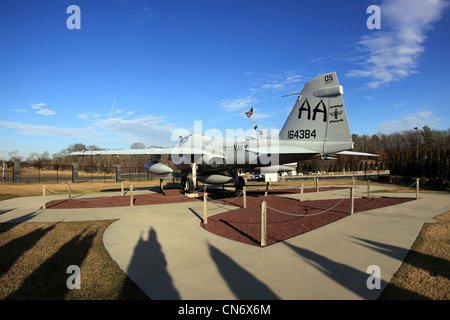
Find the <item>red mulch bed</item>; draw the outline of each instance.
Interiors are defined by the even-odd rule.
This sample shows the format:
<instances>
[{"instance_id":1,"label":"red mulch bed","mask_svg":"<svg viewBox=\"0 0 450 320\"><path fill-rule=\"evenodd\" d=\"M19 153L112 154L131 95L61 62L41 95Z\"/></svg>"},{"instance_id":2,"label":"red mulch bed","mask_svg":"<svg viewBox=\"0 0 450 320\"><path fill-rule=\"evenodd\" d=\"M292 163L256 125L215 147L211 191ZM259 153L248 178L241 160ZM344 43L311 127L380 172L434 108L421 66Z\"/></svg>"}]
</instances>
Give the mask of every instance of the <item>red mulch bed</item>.
<instances>
[{"instance_id":1,"label":"red mulch bed","mask_svg":"<svg viewBox=\"0 0 450 320\"><path fill-rule=\"evenodd\" d=\"M269 192L268 196L264 198L264 191L254 192L249 192L247 199L247 209L242 208L242 196L232 202L238 204L241 208L214 215L208 218L207 226L201 224L207 231L226 238L251 245L260 246L261 225L260 227L261 215L260 202L267 201L267 215L266 246L279 242L315 229L343 218L349 216L350 200L344 199L300 201L281 197L276 197L273 192ZM354 203L354 213L398 204L413 200L412 198L355 198ZM272 208L289 213L307 216L294 216L277 212L269 208ZM234 198L230 197L219 199L224 202ZM330 210L320 214L316 214L328 209ZM275 193L286 193L280 190Z\"/></svg>"},{"instance_id":2,"label":"red mulch bed","mask_svg":"<svg viewBox=\"0 0 450 320\"><path fill-rule=\"evenodd\" d=\"M247 209L243 209L243 196L236 197L235 193L218 189L208 190L208 197L213 200L217 205L230 204L237 206L237 209L225 212L208 217L208 226L201 224L207 231L229 239L256 246L260 246L260 221L261 211L260 207L262 200L267 202L267 232L266 246L279 242L315 229L343 218L349 215L350 199L317 200L301 202L297 200L285 198L279 196L290 193L298 194L300 189L275 189L269 190L268 195L264 196L266 190L247 190ZM45 204L48 209L92 208L130 206L130 194L122 196L55 200ZM202 201L203 193L199 191L199 197L195 198L186 197L180 189L165 189L164 193L138 194L133 195L134 206L193 201ZM412 198L355 198L354 203L354 213L398 204L413 200ZM307 216L296 216L279 213L270 208L294 214ZM320 191L343 189L334 187L323 187ZM303 193L315 192L315 188L306 188ZM329 210L324 213L316 214L325 210Z\"/></svg>"},{"instance_id":3,"label":"red mulch bed","mask_svg":"<svg viewBox=\"0 0 450 320\"><path fill-rule=\"evenodd\" d=\"M123 196L102 197L86 198L76 198L51 201L45 204L47 209L61 209L84 208L120 207L126 206L130 206L130 197L129 193ZM164 193L138 194L133 195L134 202L133 203L134 206L158 204L163 204L179 202L198 201L198 199L186 197L182 191L178 189L165 189Z\"/></svg>"}]
</instances>

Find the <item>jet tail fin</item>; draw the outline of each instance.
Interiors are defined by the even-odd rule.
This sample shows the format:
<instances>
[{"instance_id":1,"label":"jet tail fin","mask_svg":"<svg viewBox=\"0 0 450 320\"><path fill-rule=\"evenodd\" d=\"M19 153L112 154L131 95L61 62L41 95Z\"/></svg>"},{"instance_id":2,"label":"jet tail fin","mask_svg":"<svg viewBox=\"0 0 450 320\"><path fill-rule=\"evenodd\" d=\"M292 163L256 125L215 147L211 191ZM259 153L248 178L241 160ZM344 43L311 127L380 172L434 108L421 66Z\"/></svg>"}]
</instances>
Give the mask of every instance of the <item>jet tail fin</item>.
<instances>
[{"instance_id":1,"label":"jet tail fin","mask_svg":"<svg viewBox=\"0 0 450 320\"><path fill-rule=\"evenodd\" d=\"M337 76L335 72L316 77L306 83L280 133L280 139L306 143L311 142L315 150L322 154L326 154L344 150L349 150L353 149L353 145L347 116L343 98L343 87L339 84Z\"/></svg>"}]
</instances>

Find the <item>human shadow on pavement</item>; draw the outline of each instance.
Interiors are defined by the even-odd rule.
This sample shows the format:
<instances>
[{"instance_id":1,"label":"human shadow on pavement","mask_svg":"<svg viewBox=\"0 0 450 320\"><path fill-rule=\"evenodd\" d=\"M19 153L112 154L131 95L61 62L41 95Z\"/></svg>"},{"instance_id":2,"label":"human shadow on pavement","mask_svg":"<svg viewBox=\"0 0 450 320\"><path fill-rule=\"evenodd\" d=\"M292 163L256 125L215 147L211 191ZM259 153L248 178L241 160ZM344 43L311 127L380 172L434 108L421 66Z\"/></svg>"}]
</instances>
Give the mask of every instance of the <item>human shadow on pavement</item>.
<instances>
[{"instance_id":1,"label":"human shadow on pavement","mask_svg":"<svg viewBox=\"0 0 450 320\"><path fill-rule=\"evenodd\" d=\"M246 270L217 248L209 244L209 248L210 254L222 276L230 289L239 300L276 300L280 299L272 290Z\"/></svg>"},{"instance_id":2,"label":"human shadow on pavement","mask_svg":"<svg viewBox=\"0 0 450 320\"><path fill-rule=\"evenodd\" d=\"M334 281L338 283L359 296L364 299L373 300L378 298L382 291L388 284L385 280L380 279L380 289L369 289L367 285L367 281L371 274L365 272L357 269L349 265L334 261L324 256L309 250L295 246L287 242L282 242L288 247L298 254L300 256L305 259L305 261L320 271ZM423 299L423 297L419 295L414 295L414 299ZM406 293L411 294L408 290L400 288L397 289L407 291ZM329 290L324 287L325 292ZM337 296L338 300L341 297Z\"/></svg>"},{"instance_id":3,"label":"human shadow on pavement","mask_svg":"<svg viewBox=\"0 0 450 320\"><path fill-rule=\"evenodd\" d=\"M147 295L150 299L179 300L180 296L174 285L171 277L167 270L167 262L157 237L156 231L151 227L148 233L148 240L144 240L142 232L136 246L128 268L126 272L129 278L135 282ZM119 299L124 299L124 293L121 293Z\"/></svg>"}]
</instances>

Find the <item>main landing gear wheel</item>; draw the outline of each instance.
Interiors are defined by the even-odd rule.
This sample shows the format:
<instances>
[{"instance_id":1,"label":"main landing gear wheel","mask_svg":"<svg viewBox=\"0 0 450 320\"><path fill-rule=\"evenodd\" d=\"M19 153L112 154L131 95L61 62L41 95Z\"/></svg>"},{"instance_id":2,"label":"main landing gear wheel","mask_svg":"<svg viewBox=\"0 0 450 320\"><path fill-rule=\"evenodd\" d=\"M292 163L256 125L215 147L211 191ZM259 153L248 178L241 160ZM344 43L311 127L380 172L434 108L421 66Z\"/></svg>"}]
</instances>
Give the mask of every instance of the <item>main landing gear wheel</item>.
<instances>
[{"instance_id":1,"label":"main landing gear wheel","mask_svg":"<svg viewBox=\"0 0 450 320\"><path fill-rule=\"evenodd\" d=\"M193 193L195 190L195 185L192 179L190 178L186 178L183 183L183 188L184 192L189 193Z\"/></svg>"},{"instance_id":2,"label":"main landing gear wheel","mask_svg":"<svg viewBox=\"0 0 450 320\"><path fill-rule=\"evenodd\" d=\"M237 192L241 192L246 183L245 178L241 176L239 176L235 186L235 191Z\"/></svg>"}]
</instances>

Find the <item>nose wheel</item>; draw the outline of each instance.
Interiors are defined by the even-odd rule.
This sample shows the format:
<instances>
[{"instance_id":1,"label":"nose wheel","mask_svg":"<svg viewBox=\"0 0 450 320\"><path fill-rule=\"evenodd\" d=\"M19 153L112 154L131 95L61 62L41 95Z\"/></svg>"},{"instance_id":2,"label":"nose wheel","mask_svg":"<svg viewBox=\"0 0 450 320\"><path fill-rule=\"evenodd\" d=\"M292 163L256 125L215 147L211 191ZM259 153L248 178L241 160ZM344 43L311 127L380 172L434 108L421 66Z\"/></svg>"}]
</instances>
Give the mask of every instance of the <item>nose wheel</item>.
<instances>
[{"instance_id":1,"label":"nose wheel","mask_svg":"<svg viewBox=\"0 0 450 320\"><path fill-rule=\"evenodd\" d=\"M195 190L195 186L194 182L192 178L187 177L183 182L183 191L186 193L193 193Z\"/></svg>"}]
</instances>

